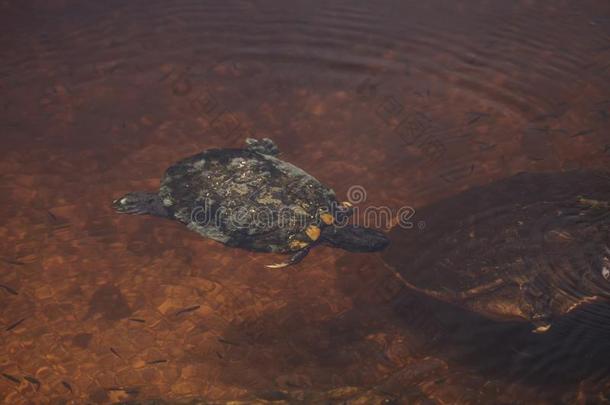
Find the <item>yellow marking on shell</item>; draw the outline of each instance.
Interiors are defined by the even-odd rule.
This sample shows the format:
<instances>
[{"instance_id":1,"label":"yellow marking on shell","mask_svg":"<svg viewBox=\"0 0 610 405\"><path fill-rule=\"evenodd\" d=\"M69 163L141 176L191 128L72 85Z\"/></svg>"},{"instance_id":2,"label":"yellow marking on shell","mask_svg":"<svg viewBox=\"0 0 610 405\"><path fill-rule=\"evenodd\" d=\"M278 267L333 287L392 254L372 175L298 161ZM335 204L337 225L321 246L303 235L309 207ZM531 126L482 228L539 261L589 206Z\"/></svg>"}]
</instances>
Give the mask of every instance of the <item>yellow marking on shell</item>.
<instances>
[{"instance_id":1,"label":"yellow marking on shell","mask_svg":"<svg viewBox=\"0 0 610 405\"><path fill-rule=\"evenodd\" d=\"M346 208L350 208L353 207L353 204L347 201L344 201L340 203L340 205Z\"/></svg>"},{"instance_id":2,"label":"yellow marking on shell","mask_svg":"<svg viewBox=\"0 0 610 405\"><path fill-rule=\"evenodd\" d=\"M305 232L309 238L313 241L315 241L319 238L321 231L319 227L314 225L309 225L305 231Z\"/></svg>"},{"instance_id":3,"label":"yellow marking on shell","mask_svg":"<svg viewBox=\"0 0 610 405\"><path fill-rule=\"evenodd\" d=\"M302 241L298 240L293 240L289 243L289 247L292 249L298 250L306 247L310 244L307 242Z\"/></svg>"},{"instance_id":4,"label":"yellow marking on shell","mask_svg":"<svg viewBox=\"0 0 610 405\"><path fill-rule=\"evenodd\" d=\"M333 217L330 213L326 212L320 215L320 218L325 224L330 225L333 223L334 219Z\"/></svg>"}]
</instances>

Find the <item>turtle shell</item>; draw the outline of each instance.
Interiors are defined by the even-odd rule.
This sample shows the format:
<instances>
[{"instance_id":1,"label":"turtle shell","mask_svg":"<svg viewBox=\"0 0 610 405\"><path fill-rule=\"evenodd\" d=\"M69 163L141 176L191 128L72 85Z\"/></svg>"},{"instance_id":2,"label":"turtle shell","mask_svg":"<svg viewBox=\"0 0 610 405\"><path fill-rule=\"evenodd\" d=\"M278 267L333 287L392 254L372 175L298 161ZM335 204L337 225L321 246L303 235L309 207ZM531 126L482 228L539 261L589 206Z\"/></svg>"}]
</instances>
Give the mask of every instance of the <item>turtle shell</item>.
<instances>
[{"instance_id":1,"label":"turtle shell","mask_svg":"<svg viewBox=\"0 0 610 405\"><path fill-rule=\"evenodd\" d=\"M336 203L335 193L303 170L274 156L247 149L211 149L180 161L168 168L162 180L159 193L164 205L176 219L202 235L228 245L258 251L286 253L302 248L302 244L293 244L295 240L309 241L304 230L310 225L322 226L319 215Z\"/></svg>"},{"instance_id":2,"label":"turtle shell","mask_svg":"<svg viewBox=\"0 0 610 405\"><path fill-rule=\"evenodd\" d=\"M404 229L397 227L390 232L392 243L384 255L385 262L393 269L413 288L433 297L460 305L495 319L521 318L531 321L544 330L554 319L588 303L610 298L610 208L610 179L599 173L575 171L551 174L522 174L482 187L478 187L417 211L416 216L426 223L425 229Z\"/></svg>"}]
</instances>

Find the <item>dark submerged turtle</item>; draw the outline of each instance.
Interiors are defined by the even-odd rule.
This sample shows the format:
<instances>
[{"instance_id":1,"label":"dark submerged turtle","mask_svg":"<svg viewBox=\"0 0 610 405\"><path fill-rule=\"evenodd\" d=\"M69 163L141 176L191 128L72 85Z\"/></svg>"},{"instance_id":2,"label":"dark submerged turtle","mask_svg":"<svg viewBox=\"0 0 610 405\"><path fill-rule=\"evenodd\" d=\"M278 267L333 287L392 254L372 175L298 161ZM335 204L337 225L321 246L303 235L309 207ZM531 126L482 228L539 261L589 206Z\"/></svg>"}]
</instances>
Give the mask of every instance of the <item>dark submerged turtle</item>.
<instances>
[{"instance_id":1,"label":"dark submerged turtle","mask_svg":"<svg viewBox=\"0 0 610 405\"><path fill-rule=\"evenodd\" d=\"M261 140L247 139L245 149L211 149L177 162L166 170L158 192L132 192L112 202L116 212L132 214L146 214L178 220L195 232L229 246L264 252L291 253L292 257L286 262L266 267L278 268L294 264L302 260L313 246L322 243L356 252L370 252L383 249L388 243L387 237L381 232L345 223L351 213L351 204L337 202L334 191L301 169L276 157L279 152L277 147L268 137Z\"/></svg>"},{"instance_id":2,"label":"dark submerged turtle","mask_svg":"<svg viewBox=\"0 0 610 405\"><path fill-rule=\"evenodd\" d=\"M532 174L523 173L487 186L471 189L461 194L419 210L416 215L427 223L424 230L393 229L389 235L392 245L383 255L386 264L392 269L412 288L443 301L454 303L495 319L520 318L532 322L537 333L548 331L553 321L578 309L578 320L589 309L594 323L605 322L610 326L609 306L602 306L604 313L599 312L600 303L608 302L610 295L610 179L603 173L575 171L562 173Z\"/></svg>"}]
</instances>

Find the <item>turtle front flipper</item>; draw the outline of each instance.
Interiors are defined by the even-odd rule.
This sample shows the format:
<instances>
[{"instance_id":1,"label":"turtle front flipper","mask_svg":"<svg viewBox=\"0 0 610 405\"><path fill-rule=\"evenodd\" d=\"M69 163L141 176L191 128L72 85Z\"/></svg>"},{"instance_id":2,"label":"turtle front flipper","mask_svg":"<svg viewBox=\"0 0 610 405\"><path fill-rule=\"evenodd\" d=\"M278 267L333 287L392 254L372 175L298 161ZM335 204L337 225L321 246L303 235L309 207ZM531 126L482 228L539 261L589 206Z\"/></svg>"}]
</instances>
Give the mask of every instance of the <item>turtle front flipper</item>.
<instances>
[{"instance_id":1,"label":"turtle front flipper","mask_svg":"<svg viewBox=\"0 0 610 405\"><path fill-rule=\"evenodd\" d=\"M270 155L274 156L279 154L279 149L275 143L269 138L264 138L260 140L253 138L247 138L245 142L247 146L246 149L257 152L263 154Z\"/></svg>"},{"instance_id":2,"label":"turtle front flipper","mask_svg":"<svg viewBox=\"0 0 610 405\"><path fill-rule=\"evenodd\" d=\"M298 251L288 260L284 262L275 264L267 265L265 267L274 269L283 268L296 264L303 260L307 255L309 253L310 247L307 247L303 249Z\"/></svg>"}]
</instances>

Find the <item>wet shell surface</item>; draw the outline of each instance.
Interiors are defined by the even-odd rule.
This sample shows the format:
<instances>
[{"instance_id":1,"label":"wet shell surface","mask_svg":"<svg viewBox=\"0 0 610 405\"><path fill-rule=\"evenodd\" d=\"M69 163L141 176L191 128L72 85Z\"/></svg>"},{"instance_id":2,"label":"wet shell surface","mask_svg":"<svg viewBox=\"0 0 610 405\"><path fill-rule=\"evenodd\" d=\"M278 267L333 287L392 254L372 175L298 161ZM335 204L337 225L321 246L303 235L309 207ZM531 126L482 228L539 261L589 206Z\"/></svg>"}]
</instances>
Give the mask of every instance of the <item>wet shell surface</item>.
<instances>
[{"instance_id":1,"label":"wet shell surface","mask_svg":"<svg viewBox=\"0 0 610 405\"><path fill-rule=\"evenodd\" d=\"M258 251L285 253L301 249L311 241L311 227L324 226L319 213L329 209L336 201L335 192L301 169L274 156L249 149L211 149L180 161L168 168L161 182L159 194L165 207L172 213L173 217L202 235L228 245Z\"/></svg>"}]
</instances>

